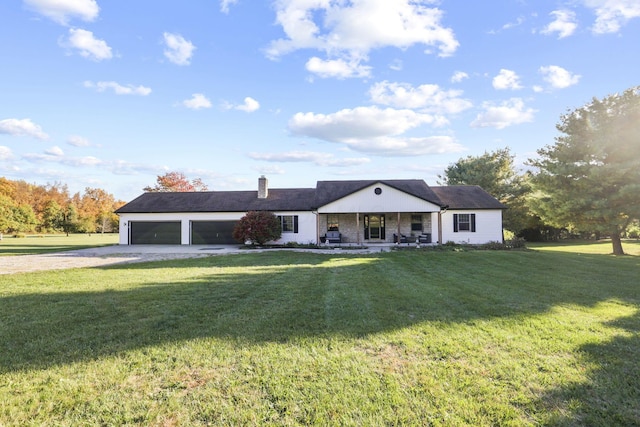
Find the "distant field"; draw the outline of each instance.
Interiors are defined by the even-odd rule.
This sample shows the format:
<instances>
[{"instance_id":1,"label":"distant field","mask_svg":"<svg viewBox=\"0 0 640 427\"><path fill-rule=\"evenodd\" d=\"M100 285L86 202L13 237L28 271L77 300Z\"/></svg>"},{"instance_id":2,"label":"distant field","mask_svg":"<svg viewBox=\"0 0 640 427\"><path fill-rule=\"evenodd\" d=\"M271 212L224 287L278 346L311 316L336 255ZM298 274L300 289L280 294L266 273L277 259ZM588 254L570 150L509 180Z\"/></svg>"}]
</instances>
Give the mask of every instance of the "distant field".
<instances>
[{"instance_id":1,"label":"distant field","mask_svg":"<svg viewBox=\"0 0 640 427\"><path fill-rule=\"evenodd\" d=\"M527 243L528 247L537 250L559 252L590 254L612 254L612 245L610 241L606 240L601 240L599 241L566 241L546 243ZM627 255L633 255L640 256L640 240L634 239L636 240L623 240L623 249Z\"/></svg>"},{"instance_id":2,"label":"distant field","mask_svg":"<svg viewBox=\"0 0 640 427\"><path fill-rule=\"evenodd\" d=\"M518 251L398 251L366 255L273 251L181 260L0 276L0 426L150 425L155 426L319 425L364 426L402 425L431 426L640 426L640 258L585 253L585 245L576 245L573 253L561 248Z\"/></svg>"},{"instance_id":3,"label":"distant field","mask_svg":"<svg viewBox=\"0 0 640 427\"><path fill-rule=\"evenodd\" d=\"M38 235L16 238L12 236L4 235L0 243L0 256L48 253L101 246L113 245L118 243L118 234L109 233L107 234L72 234L68 236L63 234L59 235Z\"/></svg>"}]
</instances>

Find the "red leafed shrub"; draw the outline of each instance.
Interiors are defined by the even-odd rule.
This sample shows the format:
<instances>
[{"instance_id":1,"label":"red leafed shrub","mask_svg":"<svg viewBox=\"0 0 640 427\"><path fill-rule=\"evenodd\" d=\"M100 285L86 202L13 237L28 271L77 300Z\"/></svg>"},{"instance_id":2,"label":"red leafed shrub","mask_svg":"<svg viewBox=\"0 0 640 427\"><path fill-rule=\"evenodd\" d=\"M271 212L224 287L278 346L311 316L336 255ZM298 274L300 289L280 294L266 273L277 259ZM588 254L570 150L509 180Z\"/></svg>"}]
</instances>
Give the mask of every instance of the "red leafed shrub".
<instances>
[{"instance_id":1,"label":"red leafed shrub","mask_svg":"<svg viewBox=\"0 0 640 427\"><path fill-rule=\"evenodd\" d=\"M281 226L279 220L272 212L262 211L250 211L239 220L233 231L233 238L239 241L245 242L249 241L253 244L264 245L266 242L279 239L281 236Z\"/></svg>"}]
</instances>

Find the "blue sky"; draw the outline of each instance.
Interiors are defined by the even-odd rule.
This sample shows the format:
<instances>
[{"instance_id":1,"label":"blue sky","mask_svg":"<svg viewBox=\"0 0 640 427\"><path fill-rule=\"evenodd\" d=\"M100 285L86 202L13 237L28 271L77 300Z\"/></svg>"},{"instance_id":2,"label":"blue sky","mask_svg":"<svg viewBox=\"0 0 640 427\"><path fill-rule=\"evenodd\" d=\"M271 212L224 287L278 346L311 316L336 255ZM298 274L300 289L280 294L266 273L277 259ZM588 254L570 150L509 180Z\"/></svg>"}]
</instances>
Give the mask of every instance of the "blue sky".
<instances>
[{"instance_id":1,"label":"blue sky","mask_svg":"<svg viewBox=\"0 0 640 427\"><path fill-rule=\"evenodd\" d=\"M419 178L434 186L446 167L464 156L510 147L520 165L538 149L553 143L560 115L588 102L639 84L640 1L634 0L514 0L470 1L368 0L191 0L184 2L140 0L9 0L0 2L0 176L40 184L63 182L74 192L97 186L129 201L167 171L181 171L191 178L202 178L212 191L256 189L259 175L267 175L271 188L312 187L317 180Z\"/></svg>"}]
</instances>

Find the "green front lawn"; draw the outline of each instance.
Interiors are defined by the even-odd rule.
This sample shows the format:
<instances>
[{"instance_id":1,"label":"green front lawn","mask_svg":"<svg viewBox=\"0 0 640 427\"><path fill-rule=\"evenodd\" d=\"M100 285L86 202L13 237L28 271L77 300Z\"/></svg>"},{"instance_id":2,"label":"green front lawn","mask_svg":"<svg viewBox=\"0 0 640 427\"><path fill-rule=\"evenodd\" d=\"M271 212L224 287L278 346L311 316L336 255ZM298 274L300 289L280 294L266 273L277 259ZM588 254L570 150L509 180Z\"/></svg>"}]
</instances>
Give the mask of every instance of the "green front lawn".
<instances>
[{"instance_id":1,"label":"green front lawn","mask_svg":"<svg viewBox=\"0 0 640 427\"><path fill-rule=\"evenodd\" d=\"M0 276L0 425L436 425L578 425L640 425L640 287L640 258L544 251L397 252L363 255L340 253L329 255L280 251L98 268Z\"/></svg>"},{"instance_id":2,"label":"green front lawn","mask_svg":"<svg viewBox=\"0 0 640 427\"><path fill-rule=\"evenodd\" d=\"M68 236L63 234L49 235L29 235L17 238L10 235L5 234L0 242L0 256L35 254L39 254L73 250L102 246L114 245L118 243L118 234L97 234L72 234Z\"/></svg>"},{"instance_id":3,"label":"green front lawn","mask_svg":"<svg viewBox=\"0 0 640 427\"><path fill-rule=\"evenodd\" d=\"M538 250L571 253L594 254L612 254L612 245L610 240L586 241L582 240L550 242L538 243L527 243L527 247ZM636 239L622 240L624 253L628 255L640 256L640 240Z\"/></svg>"}]
</instances>

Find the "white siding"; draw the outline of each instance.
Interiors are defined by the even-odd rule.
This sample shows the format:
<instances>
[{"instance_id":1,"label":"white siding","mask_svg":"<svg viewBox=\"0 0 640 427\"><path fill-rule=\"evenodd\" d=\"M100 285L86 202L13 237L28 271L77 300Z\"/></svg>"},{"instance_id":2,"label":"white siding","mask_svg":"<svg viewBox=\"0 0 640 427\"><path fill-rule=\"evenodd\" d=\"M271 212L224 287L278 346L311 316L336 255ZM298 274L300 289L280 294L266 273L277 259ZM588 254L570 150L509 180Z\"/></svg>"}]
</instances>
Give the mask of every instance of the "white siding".
<instances>
[{"instance_id":1,"label":"white siding","mask_svg":"<svg viewBox=\"0 0 640 427\"><path fill-rule=\"evenodd\" d=\"M450 241L457 243L480 244L486 243L494 241L503 242L502 227L502 210L448 210L442 214L442 243L446 243ZM466 231L462 231L454 232L453 221L453 214L476 214L476 232Z\"/></svg>"},{"instance_id":2,"label":"white siding","mask_svg":"<svg viewBox=\"0 0 640 427\"><path fill-rule=\"evenodd\" d=\"M274 243L284 243L293 242L305 244L310 243L317 243L317 225L316 221L317 215L310 212L301 211L297 212L273 212L277 215L298 215L298 233L282 233L281 238Z\"/></svg>"},{"instance_id":3,"label":"white siding","mask_svg":"<svg viewBox=\"0 0 640 427\"><path fill-rule=\"evenodd\" d=\"M181 244L188 245L190 241L190 221L228 221L241 219L246 213L240 213L230 212L228 213L124 213L120 215L119 244L124 245L128 245L129 229L129 223L132 221L181 221ZM290 242L307 243L316 243L316 215L310 212L274 212L275 215L298 215L298 233L283 233L281 239L276 243L285 243Z\"/></svg>"},{"instance_id":4,"label":"white siding","mask_svg":"<svg viewBox=\"0 0 640 427\"><path fill-rule=\"evenodd\" d=\"M388 186L381 183L377 183L319 208L317 213L364 213L369 212L374 213L397 212L432 212L440 210L439 206ZM383 191L378 195L374 191L378 187Z\"/></svg>"}]
</instances>

